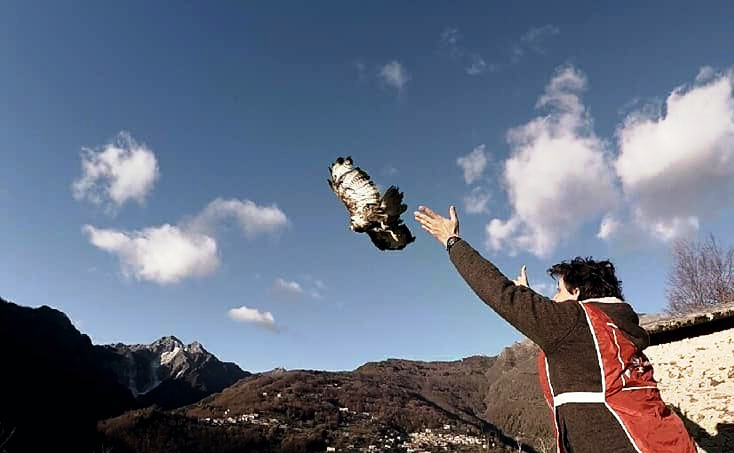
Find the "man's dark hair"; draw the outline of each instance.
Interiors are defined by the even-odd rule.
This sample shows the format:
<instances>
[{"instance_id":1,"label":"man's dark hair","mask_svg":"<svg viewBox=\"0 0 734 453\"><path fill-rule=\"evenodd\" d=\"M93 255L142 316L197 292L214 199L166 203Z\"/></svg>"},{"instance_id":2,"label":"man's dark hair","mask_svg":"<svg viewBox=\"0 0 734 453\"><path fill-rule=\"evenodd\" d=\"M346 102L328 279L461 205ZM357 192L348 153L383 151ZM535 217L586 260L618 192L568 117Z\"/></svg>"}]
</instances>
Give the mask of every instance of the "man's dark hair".
<instances>
[{"instance_id":1,"label":"man's dark hair","mask_svg":"<svg viewBox=\"0 0 734 453\"><path fill-rule=\"evenodd\" d=\"M621 281L616 278L614 266L609 260L595 261L590 257L585 258L577 257L572 260L559 263L552 266L547 271L550 276L555 279L562 277L567 290L572 293L577 289L579 290L579 300L606 297L616 297L624 301L621 288Z\"/></svg>"}]
</instances>

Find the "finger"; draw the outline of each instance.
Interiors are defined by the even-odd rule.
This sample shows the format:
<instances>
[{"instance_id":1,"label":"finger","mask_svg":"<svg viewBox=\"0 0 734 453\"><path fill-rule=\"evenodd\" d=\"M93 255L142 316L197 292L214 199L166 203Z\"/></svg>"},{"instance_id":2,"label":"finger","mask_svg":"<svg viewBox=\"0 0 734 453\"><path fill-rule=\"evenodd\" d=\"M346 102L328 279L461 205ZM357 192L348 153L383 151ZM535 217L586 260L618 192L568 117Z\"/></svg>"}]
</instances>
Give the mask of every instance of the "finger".
<instances>
[{"instance_id":1,"label":"finger","mask_svg":"<svg viewBox=\"0 0 734 453\"><path fill-rule=\"evenodd\" d=\"M456 221L457 219L456 211L454 205L450 206L449 213L450 218L452 221Z\"/></svg>"},{"instance_id":2,"label":"finger","mask_svg":"<svg viewBox=\"0 0 734 453\"><path fill-rule=\"evenodd\" d=\"M415 218L420 224L425 225L430 225L432 222L426 217L422 215L419 214L415 216Z\"/></svg>"},{"instance_id":3,"label":"finger","mask_svg":"<svg viewBox=\"0 0 734 453\"><path fill-rule=\"evenodd\" d=\"M425 206L421 206L419 209L424 213L429 216L434 217L438 215L434 212L434 211L429 208Z\"/></svg>"},{"instance_id":4,"label":"finger","mask_svg":"<svg viewBox=\"0 0 734 453\"><path fill-rule=\"evenodd\" d=\"M420 221L422 223L434 225L437 219L435 219L427 215L418 213L417 215L416 213L416 219Z\"/></svg>"},{"instance_id":5,"label":"finger","mask_svg":"<svg viewBox=\"0 0 734 453\"><path fill-rule=\"evenodd\" d=\"M519 278L520 283L522 286L529 287L529 284L527 276L527 269L525 265L523 265L521 269L521 272Z\"/></svg>"}]
</instances>

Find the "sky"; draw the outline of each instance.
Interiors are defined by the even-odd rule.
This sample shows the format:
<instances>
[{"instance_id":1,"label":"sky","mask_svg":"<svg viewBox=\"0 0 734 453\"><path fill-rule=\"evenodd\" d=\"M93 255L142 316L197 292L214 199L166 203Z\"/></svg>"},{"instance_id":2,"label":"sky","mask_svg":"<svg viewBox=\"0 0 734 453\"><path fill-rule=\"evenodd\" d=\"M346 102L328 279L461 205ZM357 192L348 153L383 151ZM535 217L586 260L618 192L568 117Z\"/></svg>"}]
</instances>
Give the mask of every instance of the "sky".
<instances>
[{"instance_id":1,"label":"sky","mask_svg":"<svg viewBox=\"0 0 734 453\"><path fill-rule=\"evenodd\" d=\"M95 344L148 343L167 335L198 342L218 357L253 373L273 369L351 370L367 362L395 358L432 361L495 354L524 337L476 297L457 272L441 245L418 226L411 213L423 204L448 217L449 204L457 207L461 236L512 279L527 264L530 286L551 297L556 283L545 273L552 264L581 255L614 262L627 300L640 313L663 312L671 241L714 234L724 245L733 243L734 212L730 200L734 175L734 3L719 1L696 6L689 2L539 3L477 2L167 2L8 2L0 4L0 272L0 297L31 308L46 305L62 310ZM382 189L397 184L408 207L403 219L418 239L402 251L380 252L365 235L349 231L347 212L327 185L329 163L348 154Z\"/></svg>"}]
</instances>

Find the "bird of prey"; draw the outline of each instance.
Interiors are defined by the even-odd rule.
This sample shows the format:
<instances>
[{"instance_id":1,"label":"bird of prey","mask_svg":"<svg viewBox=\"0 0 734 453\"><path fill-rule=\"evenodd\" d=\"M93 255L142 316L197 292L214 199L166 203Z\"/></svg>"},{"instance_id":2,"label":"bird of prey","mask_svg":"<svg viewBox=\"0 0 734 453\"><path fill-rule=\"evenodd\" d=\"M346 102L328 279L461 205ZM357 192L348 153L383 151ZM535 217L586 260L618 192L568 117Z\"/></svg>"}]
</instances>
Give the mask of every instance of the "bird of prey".
<instances>
[{"instance_id":1,"label":"bird of prey","mask_svg":"<svg viewBox=\"0 0 734 453\"><path fill-rule=\"evenodd\" d=\"M401 214L407 210L407 205L403 204L403 195L396 186L390 186L382 196L368 174L359 167L354 167L351 155L345 158L339 157L329 167L330 177L327 181L331 189L345 206L350 216L350 230L359 233L367 233L374 244L379 250L401 250L416 239L400 218Z\"/></svg>"}]
</instances>

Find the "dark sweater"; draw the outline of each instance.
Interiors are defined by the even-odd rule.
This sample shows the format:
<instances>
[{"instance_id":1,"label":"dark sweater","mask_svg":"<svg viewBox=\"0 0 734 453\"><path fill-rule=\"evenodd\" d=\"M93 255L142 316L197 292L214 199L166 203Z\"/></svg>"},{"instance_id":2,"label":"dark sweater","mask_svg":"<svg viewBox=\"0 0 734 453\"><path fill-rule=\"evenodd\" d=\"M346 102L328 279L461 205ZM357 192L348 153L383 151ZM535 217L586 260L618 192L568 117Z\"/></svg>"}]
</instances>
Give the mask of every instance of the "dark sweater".
<instances>
[{"instance_id":1,"label":"dark sweater","mask_svg":"<svg viewBox=\"0 0 734 453\"><path fill-rule=\"evenodd\" d=\"M459 273L480 299L504 319L541 348L548 358L550 377L555 395L566 392L603 392L600 368L591 331L587 323L583 308L575 301L556 302L526 287L517 285L499 271L497 267L483 257L464 240L459 240L450 248L449 257ZM568 451L576 453L635 453L635 449L629 442L621 426L603 404L588 404L570 403L558 407L559 425L567 437ZM643 349L649 345L648 333L639 326L639 318L628 303L597 304L590 302L603 310L638 348Z\"/></svg>"}]
</instances>

